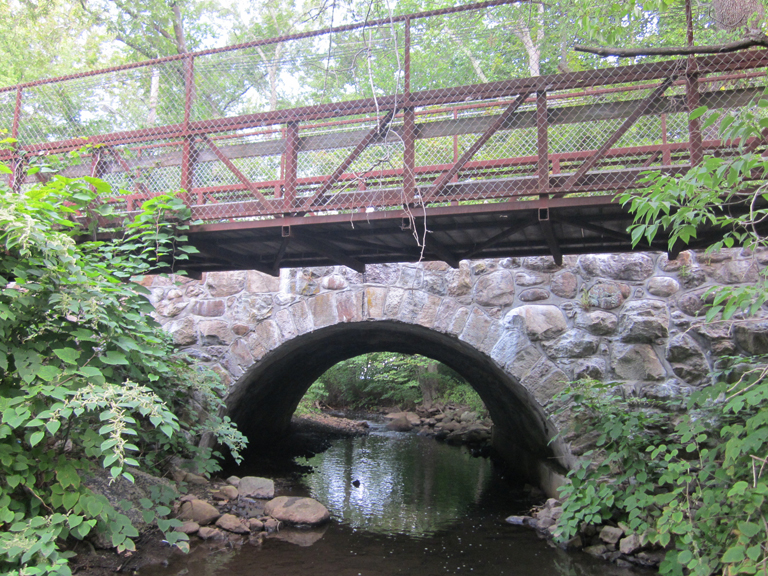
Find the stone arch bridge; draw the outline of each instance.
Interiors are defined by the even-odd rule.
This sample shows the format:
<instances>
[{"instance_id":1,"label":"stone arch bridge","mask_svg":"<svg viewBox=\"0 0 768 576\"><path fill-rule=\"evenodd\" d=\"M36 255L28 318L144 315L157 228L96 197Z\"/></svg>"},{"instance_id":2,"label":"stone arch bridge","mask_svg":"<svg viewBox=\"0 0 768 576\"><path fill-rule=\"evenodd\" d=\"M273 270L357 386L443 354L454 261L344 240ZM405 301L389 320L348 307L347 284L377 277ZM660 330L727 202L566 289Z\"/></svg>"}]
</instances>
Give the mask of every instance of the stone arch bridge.
<instances>
[{"instance_id":1,"label":"stone arch bridge","mask_svg":"<svg viewBox=\"0 0 768 576\"><path fill-rule=\"evenodd\" d=\"M757 281L758 270L768 257L733 250L706 257L685 251L673 262L664 254L585 255L564 258L560 267L549 257L462 261L458 270L441 263L368 265L364 275L343 267L284 269L279 278L246 271L209 273L200 281L178 278L147 278L157 317L179 346L221 374L228 387L227 412L252 441L286 432L293 411L311 383L332 365L344 359L374 350L421 354L443 362L464 376L482 397L494 422L493 445L525 477L552 493L581 450L579 439L556 435L567 422L553 419L551 400L572 379L587 377L617 382L630 394L658 397L678 396L709 382L714 360L723 353L768 351L768 322L728 327L692 327L707 286Z\"/></svg>"}]
</instances>

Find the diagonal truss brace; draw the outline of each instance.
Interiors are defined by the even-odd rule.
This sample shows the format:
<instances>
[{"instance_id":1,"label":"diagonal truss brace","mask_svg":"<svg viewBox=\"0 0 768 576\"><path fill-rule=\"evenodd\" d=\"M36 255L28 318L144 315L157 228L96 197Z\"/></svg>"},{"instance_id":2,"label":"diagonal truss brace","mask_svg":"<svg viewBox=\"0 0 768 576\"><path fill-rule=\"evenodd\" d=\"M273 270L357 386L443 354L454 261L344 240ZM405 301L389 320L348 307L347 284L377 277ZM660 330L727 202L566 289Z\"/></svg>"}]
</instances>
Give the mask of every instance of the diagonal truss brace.
<instances>
[{"instance_id":1,"label":"diagonal truss brace","mask_svg":"<svg viewBox=\"0 0 768 576\"><path fill-rule=\"evenodd\" d=\"M386 113L379 121L377 125L367 133L354 149L341 163L332 174L329 179L322 184L313 195L302 201L299 211L304 211L313 205L318 204L323 197L339 180L349 167L363 152L369 145L382 136L384 131L395 116L397 108L386 112Z\"/></svg>"},{"instance_id":2,"label":"diagonal truss brace","mask_svg":"<svg viewBox=\"0 0 768 576\"><path fill-rule=\"evenodd\" d=\"M213 142L208 135L201 134L200 137L217 157L252 193L257 204L264 210L268 210L268 203L266 199L256 187Z\"/></svg>"},{"instance_id":3,"label":"diagonal truss brace","mask_svg":"<svg viewBox=\"0 0 768 576\"><path fill-rule=\"evenodd\" d=\"M632 126L650 108L659 100L676 79L677 75L673 75L664 80L648 97L646 97L622 124L606 141L595 153L582 163L576 171L566 182L562 189L568 190L572 189L576 184L596 163L600 161L611 148Z\"/></svg>"},{"instance_id":4,"label":"diagonal truss brace","mask_svg":"<svg viewBox=\"0 0 768 576\"><path fill-rule=\"evenodd\" d=\"M430 189L423 198L424 203L430 202L437 198L445 187L471 159L488 141L492 136L506 124L507 124L511 117L534 91L528 91L519 94L515 100L510 105L482 135L464 153L451 167L449 170L437 178Z\"/></svg>"}]
</instances>

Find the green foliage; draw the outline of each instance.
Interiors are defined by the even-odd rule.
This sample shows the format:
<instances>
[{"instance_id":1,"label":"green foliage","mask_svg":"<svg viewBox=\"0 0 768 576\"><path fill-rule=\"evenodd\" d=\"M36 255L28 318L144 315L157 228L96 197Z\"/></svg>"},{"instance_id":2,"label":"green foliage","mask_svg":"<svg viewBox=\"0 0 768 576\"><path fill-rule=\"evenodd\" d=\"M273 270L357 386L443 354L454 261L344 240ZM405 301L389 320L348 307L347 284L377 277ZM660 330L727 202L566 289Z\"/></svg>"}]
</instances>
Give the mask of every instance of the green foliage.
<instances>
[{"instance_id":1,"label":"green foliage","mask_svg":"<svg viewBox=\"0 0 768 576\"><path fill-rule=\"evenodd\" d=\"M716 384L692 393L683 401L656 401L628 398L607 386L583 381L566 390L561 398L582 430L596 435L594 450L585 455L580 465L568 475L572 482L561 490L566 499L557 534L563 540L575 534L583 523L622 522L647 542L667 548L662 574L764 574L768 563L768 507L766 500L768 485L764 473L768 458L768 358L719 358L718 365L729 367L716 374ZM662 229L670 233L669 248L680 247L697 238L699 227L706 223L722 231L722 239L711 244L710 251L739 246L761 251L767 245L758 225L766 216L768 162L748 146L768 125L764 112L768 100L762 99L738 116L711 113L702 124L704 128L719 122L721 138L734 144L733 153L708 158L681 177L652 173L644 178L648 188L638 193L622 195L621 199L635 215L635 225L630 229L635 244L653 239ZM704 322L737 322L758 312L768 299L768 281L763 269L759 280L751 284L711 287L704 296L711 302ZM702 117L709 112L703 107L691 113L692 117Z\"/></svg>"},{"instance_id":2,"label":"green foliage","mask_svg":"<svg viewBox=\"0 0 768 576\"><path fill-rule=\"evenodd\" d=\"M582 428L597 432L595 447L568 476L572 482L561 490L566 501L556 537L567 539L577 533L582 523L601 524L609 520L623 523L647 542L670 548L660 570L665 574L689 573L704 576L727 570L728 574L753 574L768 561L768 552L764 547L768 532L766 523L768 484L763 472L768 454L768 385L765 381L765 367L750 369L733 385L722 383L692 394L685 404L634 398L628 400L607 385L594 382L578 382L559 399L571 404L572 413Z\"/></svg>"},{"instance_id":3,"label":"green foliage","mask_svg":"<svg viewBox=\"0 0 768 576\"><path fill-rule=\"evenodd\" d=\"M106 182L91 178L76 180L56 176L20 195L0 187L0 242L4 255L0 263L0 504L0 570L4 573L70 573L59 544L68 537L81 539L97 529L120 550L133 550L137 531L125 515L85 487L83 479L93 475L94 467L103 467L111 477L132 480L132 467L160 471L161 458L173 454L192 455L195 435L207 429L238 450L244 441L228 422L215 417L219 404L216 385L208 375L190 379L191 370L182 359L173 357L171 340L150 317L153 308L146 297L147 290L129 278L164 268L166 262L186 256L180 226L171 226L168 221L188 218L186 206L171 194L153 198L133 220L121 223L124 234L114 241L83 241L87 216L111 217L110 209L96 201L99 193L109 191ZM157 494L146 508L145 519L155 520L169 542L184 548L186 536L171 531L177 522L168 518L167 495ZM195 390L210 418L202 424L182 410Z\"/></svg>"},{"instance_id":4,"label":"green foliage","mask_svg":"<svg viewBox=\"0 0 768 576\"><path fill-rule=\"evenodd\" d=\"M443 403L452 402L469 405L474 410L485 412L485 407L478 395L464 379L448 367L436 361L421 356L377 351L340 362L324 373L310 388L300 405L305 410L319 401L333 406L359 408L367 408L384 405L395 405L408 408L424 403Z\"/></svg>"}]
</instances>

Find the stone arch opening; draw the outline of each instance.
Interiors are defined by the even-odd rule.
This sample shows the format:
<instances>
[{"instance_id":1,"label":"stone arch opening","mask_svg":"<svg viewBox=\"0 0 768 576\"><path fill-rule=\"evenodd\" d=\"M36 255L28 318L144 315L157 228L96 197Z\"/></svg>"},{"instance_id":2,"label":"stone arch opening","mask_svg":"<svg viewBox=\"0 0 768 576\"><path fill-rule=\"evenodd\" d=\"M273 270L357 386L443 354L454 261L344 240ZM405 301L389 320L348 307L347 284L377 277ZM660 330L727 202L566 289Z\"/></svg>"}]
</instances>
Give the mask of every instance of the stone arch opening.
<instances>
[{"instance_id":1,"label":"stone arch opening","mask_svg":"<svg viewBox=\"0 0 768 576\"><path fill-rule=\"evenodd\" d=\"M250 367L232 388L227 399L227 413L254 445L269 441L288 432L292 414L310 385L330 367L343 360L367 353L384 351L423 355L446 364L465 378L485 402L494 425L492 445L515 472L527 481L538 485L548 493L553 494L571 463L570 452L556 436L557 430L530 392L486 355L462 340L418 325L384 320L337 324L298 336L281 344Z\"/></svg>"}]
</instances>

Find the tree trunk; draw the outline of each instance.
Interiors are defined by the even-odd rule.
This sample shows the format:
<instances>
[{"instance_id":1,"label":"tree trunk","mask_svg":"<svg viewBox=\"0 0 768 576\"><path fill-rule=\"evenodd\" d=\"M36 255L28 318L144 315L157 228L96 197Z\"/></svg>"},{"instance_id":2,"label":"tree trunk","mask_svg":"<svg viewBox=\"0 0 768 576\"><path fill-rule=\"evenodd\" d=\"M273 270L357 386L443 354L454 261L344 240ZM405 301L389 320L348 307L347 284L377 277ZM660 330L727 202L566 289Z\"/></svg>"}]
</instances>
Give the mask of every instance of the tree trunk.
<instances>
[{"instance_id":1,"label":"tree trunk","mask_svg":"<svg viewBox=\"0 0 768 576\"><path fill-rule=\"evenodd\" d=\"M423 367L419 369L419 384L422 395L423 403L424 407L431 408L438 393L438 388L439 380L437 376L438 372L438 364L435 362L431 362L425 370Z\"/></svg>"},{"instance_id":2,"label":"tree trunk","mask_svg":"<svg viewBox=\"0 0 768 576\"><path fill-rule=\"evenodd\" d=\"M532 26L528 23L520 21L520 27L511 31L522 41L528 56L528 61L529 71L532 77L539 76L540 72L541 44L544 38L544 24L543 20L544 4L537 4L535 16L533 10L530 15L535 18L535 24L537 28L534 39L531 34L531 30Z\"/></svg>"}]
</instances>

